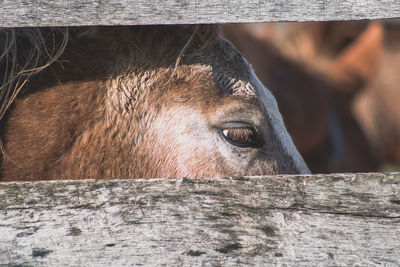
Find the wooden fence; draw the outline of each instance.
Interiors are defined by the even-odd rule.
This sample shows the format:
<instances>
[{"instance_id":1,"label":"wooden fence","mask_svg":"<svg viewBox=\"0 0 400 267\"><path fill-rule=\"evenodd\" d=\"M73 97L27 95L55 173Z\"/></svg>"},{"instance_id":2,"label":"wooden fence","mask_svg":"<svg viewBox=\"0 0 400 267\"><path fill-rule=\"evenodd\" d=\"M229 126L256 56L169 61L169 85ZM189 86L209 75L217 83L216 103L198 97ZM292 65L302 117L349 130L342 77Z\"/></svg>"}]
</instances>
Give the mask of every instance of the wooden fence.
<instances>
[{"instance_id":1,"label":"wooden fence","mask_svg":"<svg viewBox=\"0 0 400 267\"><path fill-rule=\"evenodd\" d=\"M144 24L169 24L202 23L249 22L300 21L343 20L393 18L400 18L400 5L399 0L290 0L162 0L71 0L67 1L61 0L0 0L0 27L41 26L69 26L92 25L121 25Z\"/></svg>"},{"instance_id":2,"label":"wooden fence","mask_svg":"<svg viewBox=\"0 0 400 267\"><path fill-rule=\"evenodd\" d=\"M0 183L0 265L13 266L103 265L108 266L131 265L205 265L210 266L279 264L313 266L320 265L400 265L400 173L243 177L217 179L159 179L145 180L67 181ZM314 0L217 0L124 0L74 0L70 1L52 0L0 0L0 27L106 25L200 23L338 20L393 18L400 18L400 0L344 0L340 1Z\"/></svg>"},{"instance_id":3,"label":"wooden fence","mask_svg":"<svg viewBox=\"0 0 400 267\"><path fill-rule=\"evenodd\" d=\"M5 183L0 185L0 262L15 266L19 265L50 266L70 265L75 266L100 265L110 266L131 265L185 265L189 266L198 265L216 266L282 264L312 266L328 265L332 266L392 264L398 266L400 262L400 173L386 174L368 174L244 177L217 179L177 179L85 181L68 181L13 183Z\"/></svg>"}]
</instances>

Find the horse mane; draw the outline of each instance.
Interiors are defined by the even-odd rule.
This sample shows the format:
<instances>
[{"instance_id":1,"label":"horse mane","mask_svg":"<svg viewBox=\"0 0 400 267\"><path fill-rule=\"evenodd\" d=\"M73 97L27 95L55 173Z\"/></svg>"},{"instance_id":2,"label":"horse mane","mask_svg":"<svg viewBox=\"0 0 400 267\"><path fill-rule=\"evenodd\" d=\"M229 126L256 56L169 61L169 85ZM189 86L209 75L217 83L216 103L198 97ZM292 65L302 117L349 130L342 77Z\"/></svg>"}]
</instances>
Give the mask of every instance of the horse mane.
<instances>
[{"instance_id":1,"label":"horse mane","mask_svg":"<svg viewBox=\"0 0 400 267\"><path fill-rule=\"evenodd\" d=\"M0 28L0 91L0 123L6 112L18 94L31 76L39 72L47 67L57 60L63 52L66 46L68 39L68 28ZM7 158L2 141L0 138L0 147L1 155ZM45 41L51 36L52 42Z\"/></svg>"},{"instance_id":2,"label":"horse mane","mask_svg":"<svg viewBox=\"0 0 400 267\"><path fill-rule=\"evenodd\" d=\"M0 121L19 92L32 75L36 74L46 68L58 59L63 52L67 44L68 38L68 28L57 28L6 28L0 29L0 73L2 74L0 77Z\"/></svg>"}]
</instances>

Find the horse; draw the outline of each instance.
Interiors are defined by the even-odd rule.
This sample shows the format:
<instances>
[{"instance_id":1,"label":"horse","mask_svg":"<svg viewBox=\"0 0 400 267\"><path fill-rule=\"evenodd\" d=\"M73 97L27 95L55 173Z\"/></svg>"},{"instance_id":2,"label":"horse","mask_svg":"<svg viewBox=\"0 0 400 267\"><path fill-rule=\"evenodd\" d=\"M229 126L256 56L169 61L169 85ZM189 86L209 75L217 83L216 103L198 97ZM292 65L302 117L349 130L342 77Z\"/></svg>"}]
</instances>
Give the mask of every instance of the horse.
<instances>
[{"instance_id":1,"label":"horse","mask_svg":"<svg viewBox=\"0 0 400 267\"><path fill-rule=\"evenodd\" d=\"M400 82L399 70L400 68L400 39L399 37L400 25L398 20L389 20L384 22L384 38L382 44L382 49L381 56L376 73L369 83L365 85L364 90L358 95L353 107L355 115L363 130L366 134L374 152L378 155L380 162L384 163L383 169L386 171L388 166L390 171L398 171L400 167L400 110L399 106L400 92L399 88Z\"/></svg>"},{"instance_id":2,"label":"horse","mask_svg":"<svg viewBox=\"0 0 400 267\"><path fill-rule=\"evenodd\" d=\"M399 170L400 162L400 112L398 101L400 97L398 68L400 68L400 55L399 20L383 20L379 21L327 22L323 23L311 22L307 23L279 25L279 34L274 35L270 25L262 25L255 34L266 40L264 32L268 33L269 41L280 47L282 52L289 56L323 71L333 85L332 98L337 111L342 130L344 153L339 167L339 171L376 171ZM313 172L314 162L297 146ZM279 101L283 116L288 116L283 112L285 103ZM319 153L314 159L322 159ZM259 77L263 81L262 76L258 73ZM280 98L276 95L278 102ZM268 88L273 92L273 88Z\"/></svg>"},{"instance_id":3,"label":"horse","mask_svg":"<svg viewBox=\"0 0 400 267\"><path fill-rule=\"evenodd\" d=\"M2 153L0 176L2 181L12 181L67 179L151 178L245 176L275 174L305 174L310 172L296 148L286 129L276 101L271 93L260 81L247 61L233 46L230 42L222 38L218 25L181 25L177 26L112 26L29 28L5 28L0 30L1 61L0 72L4 75L1 84L1 122L0 133Z\"/></svg>"}]
</instances>

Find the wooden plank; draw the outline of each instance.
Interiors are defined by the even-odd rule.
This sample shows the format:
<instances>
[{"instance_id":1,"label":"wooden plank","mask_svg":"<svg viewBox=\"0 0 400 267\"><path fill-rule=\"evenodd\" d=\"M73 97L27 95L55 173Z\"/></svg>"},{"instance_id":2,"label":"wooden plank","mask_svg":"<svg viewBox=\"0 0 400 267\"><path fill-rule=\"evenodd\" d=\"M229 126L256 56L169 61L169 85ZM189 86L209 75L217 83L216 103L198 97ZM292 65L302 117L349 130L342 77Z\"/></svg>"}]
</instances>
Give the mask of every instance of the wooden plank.
<instances>
[{"instance_id":1,"label":"wooden plank","mask_svg":"<svg viewBox=\"0 0 400 267\"><path fill-rule=\"evenodd\" d=\"M162 265L213 266L282 264L312 266L378 265L400 265L400 173L387 174L350 174L299 176L273 176L246 178L202 179L175 179L83 181L65 181L18 183L0 183L0 262L7 265L50 266L68 265L79 266Z\"/></svg>"},{"instance_id":2,"label":"wooden plank","mask_svg":"<svg viewBox=\"0 0 400 267\"><path fill-rule=\"evenodd\" d=\"M176 24L248 22L300 21L350 20L391 18L400 17L400 5L398 0L344 0L338 1L316 0L293 0L289 1L275 0L154 0L72 0L68 1L60 0L0 0L0 27L39 26L69 26L92 25L122 25L145 24Z\"/></svg>"}]
</instances>

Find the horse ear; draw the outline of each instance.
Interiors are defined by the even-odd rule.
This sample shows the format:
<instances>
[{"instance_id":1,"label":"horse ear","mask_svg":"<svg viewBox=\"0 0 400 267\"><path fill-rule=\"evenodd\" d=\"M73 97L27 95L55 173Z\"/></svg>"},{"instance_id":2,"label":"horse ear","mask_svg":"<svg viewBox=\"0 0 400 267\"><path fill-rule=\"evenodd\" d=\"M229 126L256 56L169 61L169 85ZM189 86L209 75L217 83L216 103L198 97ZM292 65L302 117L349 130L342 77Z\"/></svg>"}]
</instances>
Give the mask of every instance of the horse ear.
<instances>
[{"instance_id":1,"label":"horse ear","mask_svg":"<svg viewBox=\"0 0 400 267\"><path fill-rule=\"evenodd\" d=\"M382 25L378 22L374 22L369 24L367 28L359 35L357 39L341 52L333 61L330 70L330 75L338 85L337 90L350 92L354 92L362 88L373 77L376 70L377 69L382 52L384 30Z\"/></svg>"}]
</instances>

